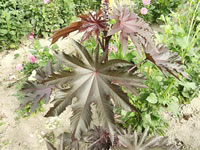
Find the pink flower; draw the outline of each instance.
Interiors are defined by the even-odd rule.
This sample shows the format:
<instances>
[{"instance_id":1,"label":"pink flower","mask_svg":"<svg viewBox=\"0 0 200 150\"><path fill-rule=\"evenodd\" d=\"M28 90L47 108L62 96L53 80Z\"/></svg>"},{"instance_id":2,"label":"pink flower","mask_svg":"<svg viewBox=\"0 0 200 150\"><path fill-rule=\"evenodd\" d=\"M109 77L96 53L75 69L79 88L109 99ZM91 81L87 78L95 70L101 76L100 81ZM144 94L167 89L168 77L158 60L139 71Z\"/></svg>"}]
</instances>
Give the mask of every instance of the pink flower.
<instances>
[{"instance_id":1,"label":"pink flower","mask_svg":"<svg viewBox=\"0 0 200 150\"><path fill-rule=\"evenodd\" d=\"M118 51L116 47L109 47L109 52L113 52L112 51L115 53L119 52Z\"/></svg>"},{"instance_id":2,"label":"pink flower","mask_svg":"<svg viewBox=\"0 0 200 150\"><path fill-rule=\"evenodd\" d=\"M29 59L31 63L35 63L36 61L36 59L34 55L30 55L29 58Z\"/></svg>"},{"instance_id":3,"label":"pink flower","mask_svg":"<svg viewBox=\"0 0 200 150\"><path fill-rule=\"evenodd\" d=\"M43 0L44 4L48 4L50 1L51 0Z\"/></svg>"},{"instance_id":4,"label":"pink flower","mask_svg":"<svg viewBox=\"0 0 200 150\"><path fill-rule=\"evenodd\" d=\"M22 64L17 64L16 67L17 70L20 71L24 68L23 67Z\"/></svg>"},{"instance_id":5,"label":"pink flower","mask_svg":"<svg viewBox=\"0 0 200 150\"><path fill-rule=\"evenodd\" d=\"M34 38L34 33L32 31L28 36L29 41L30 40L33 40Z\"/></svg>"},{"instance_id":6,"label":"pink flower","mask_svg":"<svg viewBox=\"0 0 200 150\"><path fill-rule=\"evenodd\" d=\"M141 7L141 13L142 15L146 15L148 12L147 8L143 7L142 9Z\"/></svg>"},{"instance_id":7,"label":"pink flower","mask_svg":"<svg viewBox=\"0 0 200 150\"><path fill-rule=\"evenodd\" d=\"M14 79L15 77L15 75L11 75L10 77L9 75L9 79L10 81Z\"/></svg>"},{"instance_id":8,"label":"pink flower","mask_svg":"<svg viewBox=\"0 0 200 150\"><path fill-rule=\"evenodd\" d=\"M151 1L152 0L142 0L143 4L145 5L149 5Z\"/></svg>"},{"instance_id":9,"label":"pink flower","mask_svg":"<svg viewBox=\"0 0 200 150\"><path fill-rule=\"evenodd\" d=\"M118 51L116 47L113 47L114 54L115 53L119 52Z\"/></svg>"}]
</instances>

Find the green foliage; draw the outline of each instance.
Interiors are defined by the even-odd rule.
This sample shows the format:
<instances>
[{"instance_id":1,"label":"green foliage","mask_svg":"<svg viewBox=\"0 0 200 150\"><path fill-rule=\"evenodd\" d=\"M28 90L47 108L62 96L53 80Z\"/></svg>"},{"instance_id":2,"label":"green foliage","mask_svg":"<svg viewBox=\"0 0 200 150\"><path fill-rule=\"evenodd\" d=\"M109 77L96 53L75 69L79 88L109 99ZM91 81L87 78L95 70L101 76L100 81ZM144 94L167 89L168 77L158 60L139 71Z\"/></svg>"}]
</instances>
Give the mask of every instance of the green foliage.
<instances>
[{"instance_id":1,"label":"green foliage","mask_svg":"<svg viewBox=\"0 0 200 150\"><path fill-rule=\"evenodd\" d=\"M0 122L0 127L4 125L5 124L7 123L3 122Z\"/></svg>"},{"instance_id":2,"label":"green foliage","mask_svg":"<svg viewBox=\"0 0 200 150\"><path fill-rule=\"evenodd\" d=\"M51 0L48 4L44 4L42 0L2 0L0 3L0 51L7 49L16 49L19 45L23 36L27 37L29 33L33 32L35 37L47 37L51 36L53 32L63 27L68 25L71 20L74 19L75 14L79 14L90 10L98 9L100 6L100 1L86 0Z\"/></svg>"},{"instance_id":3,"label":"green foliage","mask_svg":"<svg viewBox=\"0 0 200 150\"><path fill-rule=\"evenodd\" d=\"M39 37L47 37L51 35L54 31L59 29L62 27L67 25L71 20L74 15L74 4L72 0L59 0L51 1L47 4L44 4L43 1L39 0L29 1L31 0L23 0L23 2L20 7L25 11L25 19L26 21L31 23L32 27L32 31L34 31L34 34Z\"/></svg>"},{"instance_id":4,"label":"green foliage","mask_svg":"<svg viewBox=\"0 0 200 150\"><path fill-rule=\"evenodd\" d=\"M150 126L150 131L155 130L159 133L163 134L163 132L167 124L162 118L162 116L157 112L162 111L166 108L174 115L179 115L179 105L183 103L188 103L196 96L198 96L200 88L200 75L199 77L200 69L200 53L199 49L200 41L199 39L200 35L199 20L198 16L200 15L199 3L192 1L178 7L179 11L180 12L172 13L169 18L168 16L162 16L161 19L165 24L161 26L163 33L156 33L156 35L158 42L165 43L172 51L176 52L180 55L183 62L186 68L186 72L190 75L190 80L181 79L181 81L175 80L171 77L167 79L154 67L150 63L146 62L137 67L143 72L144 72L147 78L146 85L150 88L140 90L140 97L135 97L130 94L130 98L138 109L142 112L142 121L139 120L139 116L137 114L130 112L124 112L118 109L118 114L122 115L123 126L127 128L130 125L139 130L147 126ZM120 47L118 47L118 54L111 53L111 57L127 59L140 63L135 60L136 54L130 51L126 54L124 58L120 54Z\"/></svg>"},{"instance_id":5,"label":"green foliage","mask_svg":"<svg viewBox=\"0 0 200 150\"><path fill-rule=\"evenodd\" d=\"M143 5L142 0L131 0L136 4L134 10L147 22L151 24L154 23L159 23L160 21L159 19L161 15L168 15L172 12L170 11L175 11L178 6L183 3L184 3L184 0L151 0L151 4L149 5ZM143 15L140 13L140 9L143 7L145 7L149 10L148 11L147 15Z\"/></svg>"},{"instance_id":6,"label":"green foliage","mask_svg":"<svg viewBox=\"0 0 200 150\"><path fill-rule=\"evenodd\" d=\"M23 62L23 69L21 72L22 75L25 75L25 77L20 80L19 81L16 86L17 90L21 90L23 87L23 85L28 76L29 76L28 80L35 80L34 76L33 71L38 69L40 67L44 67L49 61L53 61L51 62L55 63L55 59L49 52L49 48L47 47L42 47L39 41L38 40L34 40L33 45L33 49L30 50L30 51L34 57L35 55L36 60L37 61L33 63L28 61L29 62ZM28 117L30 116L31 108L31 104L27 104L24 108L19 109L17 112L18 115L16 119L20 119L22 117ZM42 99L38 104L38 108L36 109L35 113L37 113L43 110L43 106L44 102ZM21 100L24 99L24 95L21 93L16 93L18 94L13 95L17 97L19 101L23 101ZM53 46L52 44L52 49L57 49L57 45L55 43ZM31 78L30 76L31 74Z\"/></svg>"},{"instance_id":7,"label":"green foliage","mask_svg":"<svg viewBox=\"0 0 200 150\"><path fill-rule=\"evenodd\" d=\"M39 41L40 40L34 40L33 45L34 45L33 49L30 49L30 51L35 58L36 58L36 62L35 63L29 62L24 62L24 66L22 72L26 75L31 75L32 71L38 69L39 67L43 67L51 60L54 64L55 62L55 57L49 53L50 50L49 49L46 45L46 47L42 47ZM57 47L55 43L52 47L53 50L54 48L54 51Z\"/></svg>"},{"instance_id":8,"label":"green foliage","mask_svg":"<svg viewBox=\"0 0 200 150\"><path fill-rule=\"evenodd\" d=\"M0 51L4 50L5 49L14 49L18 47L20 43L21 37L27 35L28 32L31 31L31 26L30 22L24 20L24 19L26 15L24 10L19 8L20 2L15 0L14 1L10 0L2 0L0 3Z\"/></svg>"},{"instance_id":9,"label":"green foliage","mask_svg":"<svg viewBox=\"0 0 200 150\"><path fill-rule=\"evenodd\" d=\"M17 115L18 116L14 119L18 120L22 118L26 118L30 117L31 109L31 105L25 105L27 106L23 108L16 111ZM32 116L42 111L43 111L43 107L42 107L44 103L42 100L38 105L38 107L34 113L33 112Z\"/></svg>"},{"instance_id":10,"label":"green foliage","mask_svg":"<svg viewBox=\"0 0 200 150\"><path fill-rule=\"evenodd\" d=\"M101 2L101 0L73 0L73 1L75 5L75 9L76 15L82 14L83 13L86 11L93 10L99 10Z\"/></svg>"},{"instance_id":11,"label":"green foliage","mask_svg":"<svg viewBox=\"0 0 200 150\"><path fill-rule=\"evenodd\" d=\"M130 99L135 106L141 111L142 121L139 115L133 112L127 112L120 109L117 110L117 114L121 115L121 118L123 122L122 127L128 128L130 125L140 131L148 126L150 127L150 132L156 131L158 133L163 135L166 128L168 126L166 121L162 119L162 115L158 112L167 110L177 117L179 114L179 103L187 103L195 97L198 92L198 86L194 82L190 81L183 80L179 81L180 80L175 80L172 76L165 78L163 74L155 67L149 62L143 62L141 65L137 66L136 70L139 70L144 73L147 78L146 82L147 88L140 90L139 98L135 96L130 93L129 95ZM119 58L128 60L133 62L138 63L136 51L130 51L124 56L122 56L120 48L118 48L118 53L111 52L110 57L113 58Z\"/></svg>"},{"instance_id":12,"label":"green foliage","mask_svg":"<svg viewBox=\"0 0 200 150\"><path fill-rule=\"evenodd\" d=\"M187 68L186 71L190 76L192 82L190 83L184 82L179 84L178 88L182 96L185 97L185 100L190 100L195 96L197 95L200 88L199 86L200 84L200 78L199 74L200 70L200 53L199 49L200 39L200 21L199 17L200 13L200 2L196 1L198 3L195 3L192 1L182 5L181 5L179 9L180 11L176 13L172 13L170 17L166 16L166 17L162 16L161 18L165 23L166 24L161 26L164 31L164 33L157 33L156 36L159 42L165 43L171 49L176 52L181 56L182 60Z\"/></svg>"},{"instance_id":13,"label":"green foliage","mask_svg":"<svg viewBox=\"0 0 200 150\"><path fill-rule=\"evenodd\" d=\"M55 58L51 53L50 55L50 51L49 47L45 46L46 47L42 47L39 41L40 40L35 40L34 43L34 48L31 50L30 50L33 55L36 56L37 60L38 60L37 62L40 67L44 67L51 59L54 65L55 62ZM54 50L55 50L59 47L55 44L53 44L51 49Z\"/></svg>"},{"instance_id":14,"label":"green foliage","mask_svg":"<svg viewBox=\"0 0 200 150\"><path fill-rule=\"evenodd\" d=\"M40 66L36 63L34 63L34 64L29 62L27 63L25 63L23 69L24 70L22 70L25 75L31 75L32 71L38 68Z\"/></svg>"},{"instance_id":15,"label":"green foliage","mask_svg":"<svg viewBox=\"0 0 200 150\"><path fill-rule=\"evenodd\" d=\"M27 37L30 32L33 32L35 37L47 37L51 36L54 31L59 29L67 25L73 18L74 14L75 5L72 0L59 0L51 1L47 4L44 4L42 0L4 0L0 2L0 51L7 49L14 49L18 47L23 36Z\"/></svg>"}]
</instances>

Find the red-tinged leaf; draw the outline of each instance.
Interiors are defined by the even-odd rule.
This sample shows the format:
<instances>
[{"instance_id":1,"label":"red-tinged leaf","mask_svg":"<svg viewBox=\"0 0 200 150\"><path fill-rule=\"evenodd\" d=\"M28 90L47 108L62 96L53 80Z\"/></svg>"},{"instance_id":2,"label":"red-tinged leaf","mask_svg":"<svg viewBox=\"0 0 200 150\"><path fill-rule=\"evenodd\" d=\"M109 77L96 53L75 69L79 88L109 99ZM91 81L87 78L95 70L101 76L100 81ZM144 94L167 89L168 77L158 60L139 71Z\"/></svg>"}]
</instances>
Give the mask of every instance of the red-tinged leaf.
<instances>
[{"instance_id":1,"label":"red-tinged leaf","mask_svg":"<svg viewBox=\"0 0 200 150\"><path fill-rule=\"evenodd\" d=\"M98 18L99 16L100 18L103 13L103 11L101 10L99 10L96 16Z\"/></svg>"},{"instance_id":2,"label":"red-tinged leaf","mask_svg":"<svg viewBox=\"0 0 200 150\"><path fill-rule=\"evenodd\" d=\"M62 37L63 38L67 37L70 33L79 29L83 24L83 22L81 21L77 21L79 22L75 22L73 23L69 26L58 31L53 35L52 40L52 44L54 44L58 39Z\"/></svg>"},{"instance_id":3,"label":"red-tinged leaf","mask_svg":"<svg viewBox=\"0 0 200 150\"><path fill-rule=\"evenodd\" d=\"M100 11L94 15L90 13L88 14L90 15L80 15L81 21L75 22L71 24L67 27L60 30L55 33L52 38L52 44L54 44L58 39L62 37L63 38L67 37L71 32L78 30L80 32L85 32L85 33L82 38L82 41L84 41L91 37L93 35L97 38L99 36L100 32L106 30L106 20L102 18L103 13L100 9Z\"/></svg>"},{"instance_id":4,"label":"red-tinged leaf","mask_svg":"<svg viewBox=\"0 0 200 150\"><path fill-rule=\"evenodd\" d=\"M24 97L24 99L20 106L20 108L22 108L26 106L27 104L31 103L31 109L30 113L33 113L35 111L39 104L42 99L44 99L45 103L47 104L49 102L51 93L52 93L53 89L55 89L55 86L53 85L48 86L40 84L30 82L26 82L23 86L21 91L25 94Z\"/></svg>"},{"instance_id":5,"label":"red-tinged leaf","mask_svg":"<svg viewBox=\"0 0 200 150\"><path fill-rule=\"evenodd\" d=\"M37 73L35 77L36 78L38 82L33 82L29 81L25 82L25 83L22 88L21 91L24 95L24 99L21 104L20 107L21 108L25 107L27 104L31 104L31 109L30 113L33 113L39 105L40 101L44 99L44 102L47 104L50 100L50 96L52 92L56 87L55 85L51 84L48 85L42 84L43 81L50 77L53 73L55 69L53 69L51 60L49 61L46 66L37 70Z\"/></svg>"},{"instance_id":6,"label":"red-tinged leaf","mask_svg":"<svg viewBox=\"0 0 200 150\"><path fill-rule=\"evenodd\" d=\"M46 145L48 150L58 150L52 145L54 144L49 143L51 142L46 141Z\"/></svg>"},{"instance_id":7,"label":"red-tinged leaf","mask_svg":"<svg viewBox=\"0 0 200 150\"><path fill-rule=\"evenodd\" d=\"M106 20L101 16L103 16L103 12L100 10L99 12L93 15L94 14L89 13L88 17L87 18L85 17L80 17L82 18L84 23L83 24L79 30L81 32L85 32L85 33L82 38L82 41L84 41L91 37L93 35L94 35L96 39L99 36L100 32L101 31L102 31L106 30L107 26L106 28Z\"/></svg>"},{"instance_id":8,"label":"red-tinged leaf","mask_svg":"<svg viewBox=\"0 0 200 150\"><path fill-rule=\"evenodd\" d=\"M47 112L46 117L51 116L59 115L64 111L67 106L72 105L73 116L71 117L72 131L72 143L77 144L74 140L79 139L82 134L86 132L90 125L92 117L91 105L95 105L100 116L102 125L107 128L112 135L114 135L115 127L114 115L113 111L114 107L112 101L116 105L120 106L124 109L130 111L138 111L129 101L128 95L124 92L119 84L113 84L113 80L117 80L123 87L136 90L138 88L143 87L143 78L136 73L129 73L128 70L132 67L132 63L130 63L124 60L110 60L107 62L99 62L91 56L85 48L79 43L73 40L72 42L76 50L77 50L78 56L74 56L68 55L64 53L59 53L55 52L54 54L58 60L66 66L71 66L73 67L72 71L64 71L58 70L55 73L51 63L48 63L46 67L43 69L38 70L37 78L41 81L37 83L28 82L24 86L23 91L26 92L25 101L25 105L30 102L33 111L37 106L40 100L43 98L45 99L46 103L49 101L52 90L56 88L60 89L60 94L56 94L54 101L54 106ZM72 103L75 98L77 100ZM131 84L127 84L128 81Z\"/></svg>"},{"instance_id":9,"label":"red-tinged leaf","mask_svg":"<svg viewBox=\"0 0 200 150\"><path fill-rule=\"evenodd\" d=\"M136 41L132 43L136 44L136 48L139 54L143 53L139 51L143 50L139 47L144 47L142 46L146 43L150 44L153 48L156 48L153 50L157 51L156 47L154 47L153 35L153 31L151 29L148 25L148 24L144 22L144 20L134 13L129 11L129 9L125 6L120 6L118 5L120 4L116 3L118 7L114 7L113 10L113 16L110 16L115 19L117 20L116 24L114 24L112 28L109 32L108 35L114 35L112 34L119 32L117 31L121 31L120 37L121 41L122 49L124 52L127 48L128 38L128 36L130 36L132 41ZM143 41L139 38L142 38L145 42L144 44ZM137 37L137 41L136 39Z\"/></svg>"},{"instance_id":10,"label":"red-tinged leaf","mask_svg":"<svg viewBox=\"0 0 200 150\"><path fill-rule=\"evenodd\" d=\"M126 49L128 45L128 34L127 33L122 31L120 34L120 38L122 45L122 51L124 55L126 50Z\"/></svg>"},{"instance_id":11,"label":"red-tinged leaf","mask_svg":"<svg viewBox=\"0 0 200 150\"><path fill-rule=\"evenodd\" d=\"M71 119L72 129L72 137L76 139L76 138L80 138L81 135L86 132L90 125L92 117L91 105L95 105L100 116L102 125L108 129L110 133L114 133L115 129L114 122L113 104L111 103L111 97L114 103L114 104L122 107L123 109L131 111L139 111L129 102L129 98L119 85L113 84L113 80L117 80L126 88L135 89L135 90L139 87L143 87L143 79L135 73L130 73L126 72L132 67L132 64L124 60L111 60L105 63L94 62L94 59L90 56L88 52L82 45L75 41L72 41L79 55L80 56L72 56L62 53L56 53L56 57L67 65L73 66L72 71L61 71L54 73L48 78L42 82L46 85L55 85L56 87L64 87L67 83L67 89L61 89L62 93L59 98L57 96L56 98L54 106L47 112L46 116L52 116L61 114L65 109L68 105L72 105L73 115ZM76 102L71 103L73 99L76 99ZM122 84L129 82L130 84Z\"/></svg>"},{"instance_id":12,"label":"red-tinged leaf","mask_svg":"<svg viewBox=\"0 0 200 150\"><path fill-rule=\"evenodd\" d=\"M49 61L45 67L43 68L37 69L37 73L34 78L38 80L38 81L42 81L46 78L50 76L52 74L53 74L54 71L52 67L52 61Z\"/></svg>"},{"instance_id":13,"label":"red-tinged leaf","mask_svg":"<svg viewBox=\"0 0 200 150\"><path fill-rule=\"evenodd\" d=\"M168 144L168 139L165 137L157 136L153 136L149 138L147 137L149 128L147 128L142 134L138 134L135 130L134 134L129 128L128 132L124 131L124 133L118 136L119 142L120 143L119 146L114 147L112 150L158 150L156 149L163 150L177 150L175 146L171 144Z\"/></svg>"},{"instance_id":14,"label":"red-tinged leaf","mask_svg":"<svg viewBox=\"0 0 200 150\"><path fill-rule=\"evenodd\" d=\"M79 144L77 140L72 141L71 136L73 136L69 133L63 132L65 133L60 134L58 138L60 142L59 143L58 149L52 144L50 142L46 141L46 143L48 150L73 150L71 149L75 150L79 150Z\"/></svg>"},{"instance_id":15,"label":"red-tinged leaf","mask_svg":"<svg viewBox=\"0 0 200 150\"><path fill-rule=\"evenodd\" d=\"M159 51L159 53L157 53L150 47L152 46L147 46L147 49L145 51L146 56L148 60L155 64L163 73L166 76L168 76L167 72L171 74L177 78L178 79L179 79L178 74L180 74L184 77L188 79L190 79L184 71L183 66L181 62L181 58L177 53L171 52L170 52L168 48L161 44L157 46L157 48Z\"/></svg>"},{"instance_id":16,"label":"red-tinged leaf","mask_svg":"<svg viewBox=\"0 0 200 150\"><path fill-rule=\"evenodd\" d=\"M85 32L81 40L81 42L83 42L88 39L92 36L92 30L90 31Z\"/></svg>"},{"instance_id":17,"label":"red-tinged leaf","mask_svg":"<svg viewBox=\"0 0 200 150\"><path fill-rule=\"evenodd\" d=\"M89 16L85 14L86 15L81 15L78 17L84 20L87 20Z\"/></svg>"},{"instance_id":18,"label":"red-tinged leaf","mask_svg":"<svg viewBox=\"0 0 200 150\"><path fill-rule=\"evenodd\" d=\"M142 53L143 47L140 43L139 38L138 39L137 35L135 35L131 34L130 36L131 40L135 46L136 48L137 53L141 56L139 57L142 57Z\"/></svg>"},{"instance_id":19,"label":"red-tinged leaf","mask_svg":"<svg viewBox=\"0 0 200 150\"><path fill-rule=\"evenodd\" d=\"M129 9L125 6L120 6L116 1L117 7L113 7L113 15L112 17L117 21L107 35L111 35L119 31L121 31L120 36L121 44L123 52L127 49L128 41L128 36L130 36L131 40L135 46L138 53L142 58L142 52L143 50L146 55L147 59L154 63L167 77L167 72L178 78L177 72L178 73L187 78L188 78L187 74L184 71L181 63L180 58L176 53L170 53L168 49L163 47L164 46L156 46L155 44L153 32L147 23L145 23L143 19L138 16L134 13L129 11Z\"/></svg>"},{"instance_id":20,"label":"red-tinged leaf","mask_svg":"<svg viewBox=\"0 0 200 150\"><path fill-rule=\"evenodd\" d=\"M110 134L104 127L104 129L101 127L94 126L94 129L90 129L87 136L87 142L90 143L92 143L88 146L88 150L109 150L112 146L111 137L110 139Z\"/></svg>"},{"instance_id":21,"label":"red-tinged leaf","mask_svg":"<svg viewBox=\"0 0 200 150\"><path fill-rule=\"evenodd\" d=\"M108 32L107 36L113 35L114 34L122 30L122 29L119 22L117 22L117 23L113 25L111 30Z\"/></svg>"}]
</instances>

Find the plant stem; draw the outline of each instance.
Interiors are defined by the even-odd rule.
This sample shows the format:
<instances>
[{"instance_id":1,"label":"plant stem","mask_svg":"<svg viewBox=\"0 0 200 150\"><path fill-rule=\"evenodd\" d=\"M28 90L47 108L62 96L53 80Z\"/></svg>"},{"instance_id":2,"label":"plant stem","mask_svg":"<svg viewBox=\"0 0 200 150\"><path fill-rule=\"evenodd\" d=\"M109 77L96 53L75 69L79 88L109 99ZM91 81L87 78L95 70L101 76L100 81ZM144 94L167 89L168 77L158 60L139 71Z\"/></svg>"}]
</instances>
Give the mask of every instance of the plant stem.
<instances>
[{"instance_id":1,"label":"plant stem","mask_svg":"<svg viewBox=\"0 0 200 150\"><path fill-rule=\"evenodd\" d=\"M191 22L189 31L187 39L187 44L189 39L189 38L193 25L195 17L195 15L198 9L200 2L200 0L197 5L193 14L193 17Z\"/></svg>"},{"instance_id":2,"label":"plant stem","mask_svg":"<svg viewBox=\"0 0 200 150\"><path fill-rule=\"evenodd\" d=\"M105 55L106 53L105 62L109 61L108 60L108 52L109 42L111 38L111 36L107 37L105 39Z\"/></svg>"},{"instance_id":3,"label":"plant stem","mask_svg":"<svg viewBox=\"0 0 200 150\"><path fill-rule=\"evenodd\" d=\"M97 140L88 147L87 150L93 146L100 141L103 137L101 137L101 138Z\"/></svg>"},{"instance_id":4,"label":"plant stem","mask_svg":"<svg viewBox=\"0 0 200 150\"><path fill-rule=\"evenodd\" d=\"M165 96L163 97L166 97L172 87L174 83L174 79L165 91L163 95Z\"/></svg>"},{"instance_id":5,"label":"plant stem","mask_svg":"<svg viewBox=\"0 0 200 150\"><path fill-rule=\"evenodd\" d=\"M108 60L108 55L109 49L108 51L109 45L109 40L110 40L112 36L105 36L107 35L107 31L106 34L104 31L105 39L105 44L104 48L105 56L105 62L109 61Z\"/></svg>"},{"instance_id":6,"label":"plant stem","mask_svg":"<svg viewBox=\"0 0 200 150\"><path fill-rule=\"evenodd\" d=\"M27 75L19 79L7 86L7 88L9 88L13 86L20 81L28 77L30 75Z\"/></svg>"},{"instance_id":7,"label":"plant stem","mask_svg":"<svg viewBox=\"0 0 200 150\"><path fill-rule=\"evenodd\" d=\"M98 63L99 61L99 45L101 44L98 44L96 48L95 57L95 62Z\"/></svg>"},{"instance_id":8,"label":"plant stem","mask_svg":"<svg viewBox=\"0 0 200 150\"><path fill-rule=\"evenodd\" d=\"M142 61L135 65L131 68L128 70L128 74L130 72L141 64L147 60L145 59L142 60Z\"/></svg>"},{"instance_id":9,"label":"plant stem","mask_svg":"<svg viewBox=\"0 0 200 150\"><path fill-rule=\"evenodd\" d=\"M97 37L97 40L99 44L103 50L103 52L105 48L104 47L103 43L101 42L99 37Z\"/></svg>"}]
</instances>

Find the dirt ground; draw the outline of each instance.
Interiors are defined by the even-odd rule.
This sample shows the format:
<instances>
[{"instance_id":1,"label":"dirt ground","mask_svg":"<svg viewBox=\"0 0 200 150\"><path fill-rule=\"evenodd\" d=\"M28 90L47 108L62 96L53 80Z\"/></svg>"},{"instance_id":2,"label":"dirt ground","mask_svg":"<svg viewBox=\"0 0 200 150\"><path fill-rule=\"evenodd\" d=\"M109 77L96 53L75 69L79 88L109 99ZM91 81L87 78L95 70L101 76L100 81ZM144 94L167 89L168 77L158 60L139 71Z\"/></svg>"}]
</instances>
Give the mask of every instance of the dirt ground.
<instances>
[{"instance_id":1,"label":"dirt ground","mask_svg":"<svg viewBox=\"0 0 200 150\"><path fill-rule=\"evenodd\" d=\"M12 51L5 51L0 54L0 150L47 150L45 143L45 137L52 132L57 136L62 132L70 129L70 123L69 119L72 114L70 108L67 108L65 112L58 117L54 117L46 118L43 117L46 111L47 111L51 104L44 106L44 111L38 113L27 118L18 119L18 114L17 116L16 110L19 106L19 101L16 96L14 96L17 92L15 86L8 88L8 84L14 82L9 80L9 76L13 75L15 74L19 79L21 75L16 71L16 64L21 63L25 60L28 60L29 51L31 46L31 41L26 41L18 50ZM167 133L169 137L170 141L180 145L181 146L185 145L185 150L200 150L200 99L196 98L189 105L181 107L181 114L189 117L185 120L184 117L178 118L173 117L166 113L165 117L169 122L170 127ZM50 45L50 41L48 40L41 39L40 42L43 46ZM19 57L15 59L15 54L19 54ZM64 45L70 46L70 44L68 43ZM63 46L59 47L66 50Z\"/></svg>"}]
</instances>

